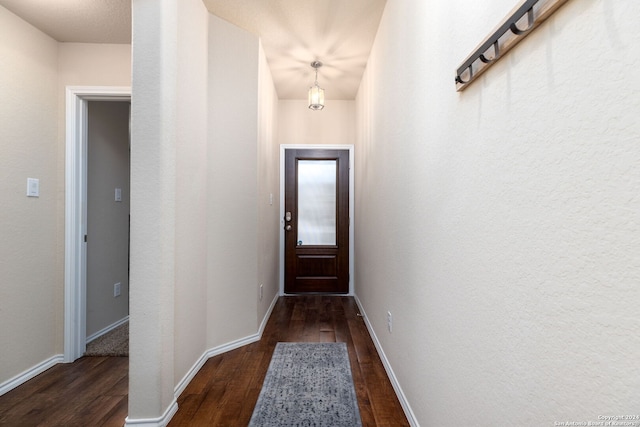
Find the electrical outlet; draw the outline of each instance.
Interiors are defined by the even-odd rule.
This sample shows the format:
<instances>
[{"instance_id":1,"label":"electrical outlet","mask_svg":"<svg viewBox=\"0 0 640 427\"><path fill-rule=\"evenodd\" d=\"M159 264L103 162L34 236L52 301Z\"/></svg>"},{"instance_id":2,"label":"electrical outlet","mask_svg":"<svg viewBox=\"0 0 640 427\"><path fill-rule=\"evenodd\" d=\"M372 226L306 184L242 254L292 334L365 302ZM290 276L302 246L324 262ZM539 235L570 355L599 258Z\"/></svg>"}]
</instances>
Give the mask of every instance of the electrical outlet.
<instances>
[{"instance_id":1,"label":"electrical outlet","mask_svg":"<svg viewBox=\"0 0 640 427\"><path fill-rule=\"evenodd\" d=\"M121 295L121 283L119 282L114 284L114 297L117 297Z\"/></svg>"},{"instance_id":2,"label":"electrical outlet","mask_svg":"<svg viewBox=\"0 0 640 427\"><path fill-rule=\"evenodd\" d=\"M259 300L262 301L263 297L263 284L260 284L259 289Z\"/></svg>"},{"instance_id":3,"label":"electrical outlet","mask_svg":"<svg viewBox=\"0 0 640 427\"><path fill-rule=\"evenodd\" d=\"M393 322L392 315L390 311L388 311L387 314L387 323L389 332L391 333L393 328Z\"/></svg>"}]
</instances>

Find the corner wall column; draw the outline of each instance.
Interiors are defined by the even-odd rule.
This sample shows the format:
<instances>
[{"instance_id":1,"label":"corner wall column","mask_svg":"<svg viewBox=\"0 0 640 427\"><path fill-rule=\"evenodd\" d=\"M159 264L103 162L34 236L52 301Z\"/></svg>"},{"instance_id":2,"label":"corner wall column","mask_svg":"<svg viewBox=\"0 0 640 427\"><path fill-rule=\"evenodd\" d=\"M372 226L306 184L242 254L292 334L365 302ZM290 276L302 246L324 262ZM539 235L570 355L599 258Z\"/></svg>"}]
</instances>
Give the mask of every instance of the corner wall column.
<instances>
[{"instance_id":1,"label":"corner wall column","mask_svg":"<svg viewBox=\"0 0 640 427\"><path fill-rule=\"evenodd\" d=\"M132 48L131 207L130 332L129 411L126 425L165 425L177 409L174 393L174 321L176 160L177 36L178 0L134 0L132 4L133 23Z\"/></svg>"}]
</instances>

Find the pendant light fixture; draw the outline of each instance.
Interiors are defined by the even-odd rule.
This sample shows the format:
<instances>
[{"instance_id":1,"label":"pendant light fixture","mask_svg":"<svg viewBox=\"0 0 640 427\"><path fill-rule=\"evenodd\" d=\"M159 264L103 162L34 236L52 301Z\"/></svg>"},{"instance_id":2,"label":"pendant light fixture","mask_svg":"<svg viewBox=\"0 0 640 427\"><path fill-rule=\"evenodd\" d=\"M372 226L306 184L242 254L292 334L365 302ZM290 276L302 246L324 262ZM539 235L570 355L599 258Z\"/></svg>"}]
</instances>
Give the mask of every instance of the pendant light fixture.
<instances>
[{"instance_id":1,"label":"pendant light fixture","mask_svg":"<svg viewBox=\"0 0 640 427\"><path fill-rule=\"evenodd\" d=\"M315 80L314 85L309 88L308 97L309 109L314 110L322 110L324 107L324 90L319 86L317 76L318 70L323 64L319 61L315 61L310 64L315 70Z\"/></svg>"}]
</instances>

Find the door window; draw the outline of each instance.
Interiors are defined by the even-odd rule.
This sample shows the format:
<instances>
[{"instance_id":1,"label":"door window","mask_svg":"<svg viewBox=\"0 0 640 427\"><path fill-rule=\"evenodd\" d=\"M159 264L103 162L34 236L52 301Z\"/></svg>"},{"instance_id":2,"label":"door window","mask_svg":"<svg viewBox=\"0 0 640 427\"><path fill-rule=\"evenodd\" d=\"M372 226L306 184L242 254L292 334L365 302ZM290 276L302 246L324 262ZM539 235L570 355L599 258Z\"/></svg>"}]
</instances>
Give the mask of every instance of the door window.
<instances>
[{"instance_id":1,"label":"door window","mask_svg":"<svg viewBox=\"0 0 640 427\"><path fill-rule=\"evenodd\" d=\"M297 246L310 245L325 245L336 246L336 206L337 164L336 160L299 160L297 169L298 175L298 229Z\"/></svg>"}]
</instances>

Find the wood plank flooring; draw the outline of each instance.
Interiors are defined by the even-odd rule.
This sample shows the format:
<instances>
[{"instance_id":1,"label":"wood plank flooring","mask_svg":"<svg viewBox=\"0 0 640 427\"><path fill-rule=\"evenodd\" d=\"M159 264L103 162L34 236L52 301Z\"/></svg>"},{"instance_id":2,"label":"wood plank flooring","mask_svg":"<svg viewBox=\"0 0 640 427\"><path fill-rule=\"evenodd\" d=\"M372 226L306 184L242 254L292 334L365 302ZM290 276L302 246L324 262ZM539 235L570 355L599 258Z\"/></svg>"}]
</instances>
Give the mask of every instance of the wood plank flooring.
<instances>
[{"instance_id":1,"label":"wood plank flooring","mask_svg":"<svg viewBox=\"0 0 640 427\"><path fill-rule=\"evenodd\" d=\"M276 342L346 342L348 349L356 392L363 426L410 426L389 381L353 298L322 296L280 297L260 341L209 359L178 399L179 409L168 426L217 426L234 427L247 425L258 397ZM12 391L0 397L0 426L122 426L127 413L127 358L105 358L94 357L81 359L72 364L58 365Z\"/></svg>"},{"instance_id":2,"label":"wood plank flooring","mask_svg":"<svg viewBox=\"0 0 640 427\"><path fill-rule=\"evenodd\" d=\"M0 397L0 426L22 427L41 426L105 426L122 427L128 411L128 357L84 357L71 364L58 364L29 381Z\"/></svg>"},{"instance_id":3,"label":"wood plank flooring","mask_svg":"<svg viewBox=\"0 0 640 427\"><path fill-rule=\"evenodd\" d=\"M312 296L280 297L265 329L261 341L212 358L207 362L178 399L179 410L168 427L191 426L246 426L250 419L277 342L346 342L363 426L405 426L409 425L373 344L353 298L347 297Z\"/></svg>"}]
</instances>

